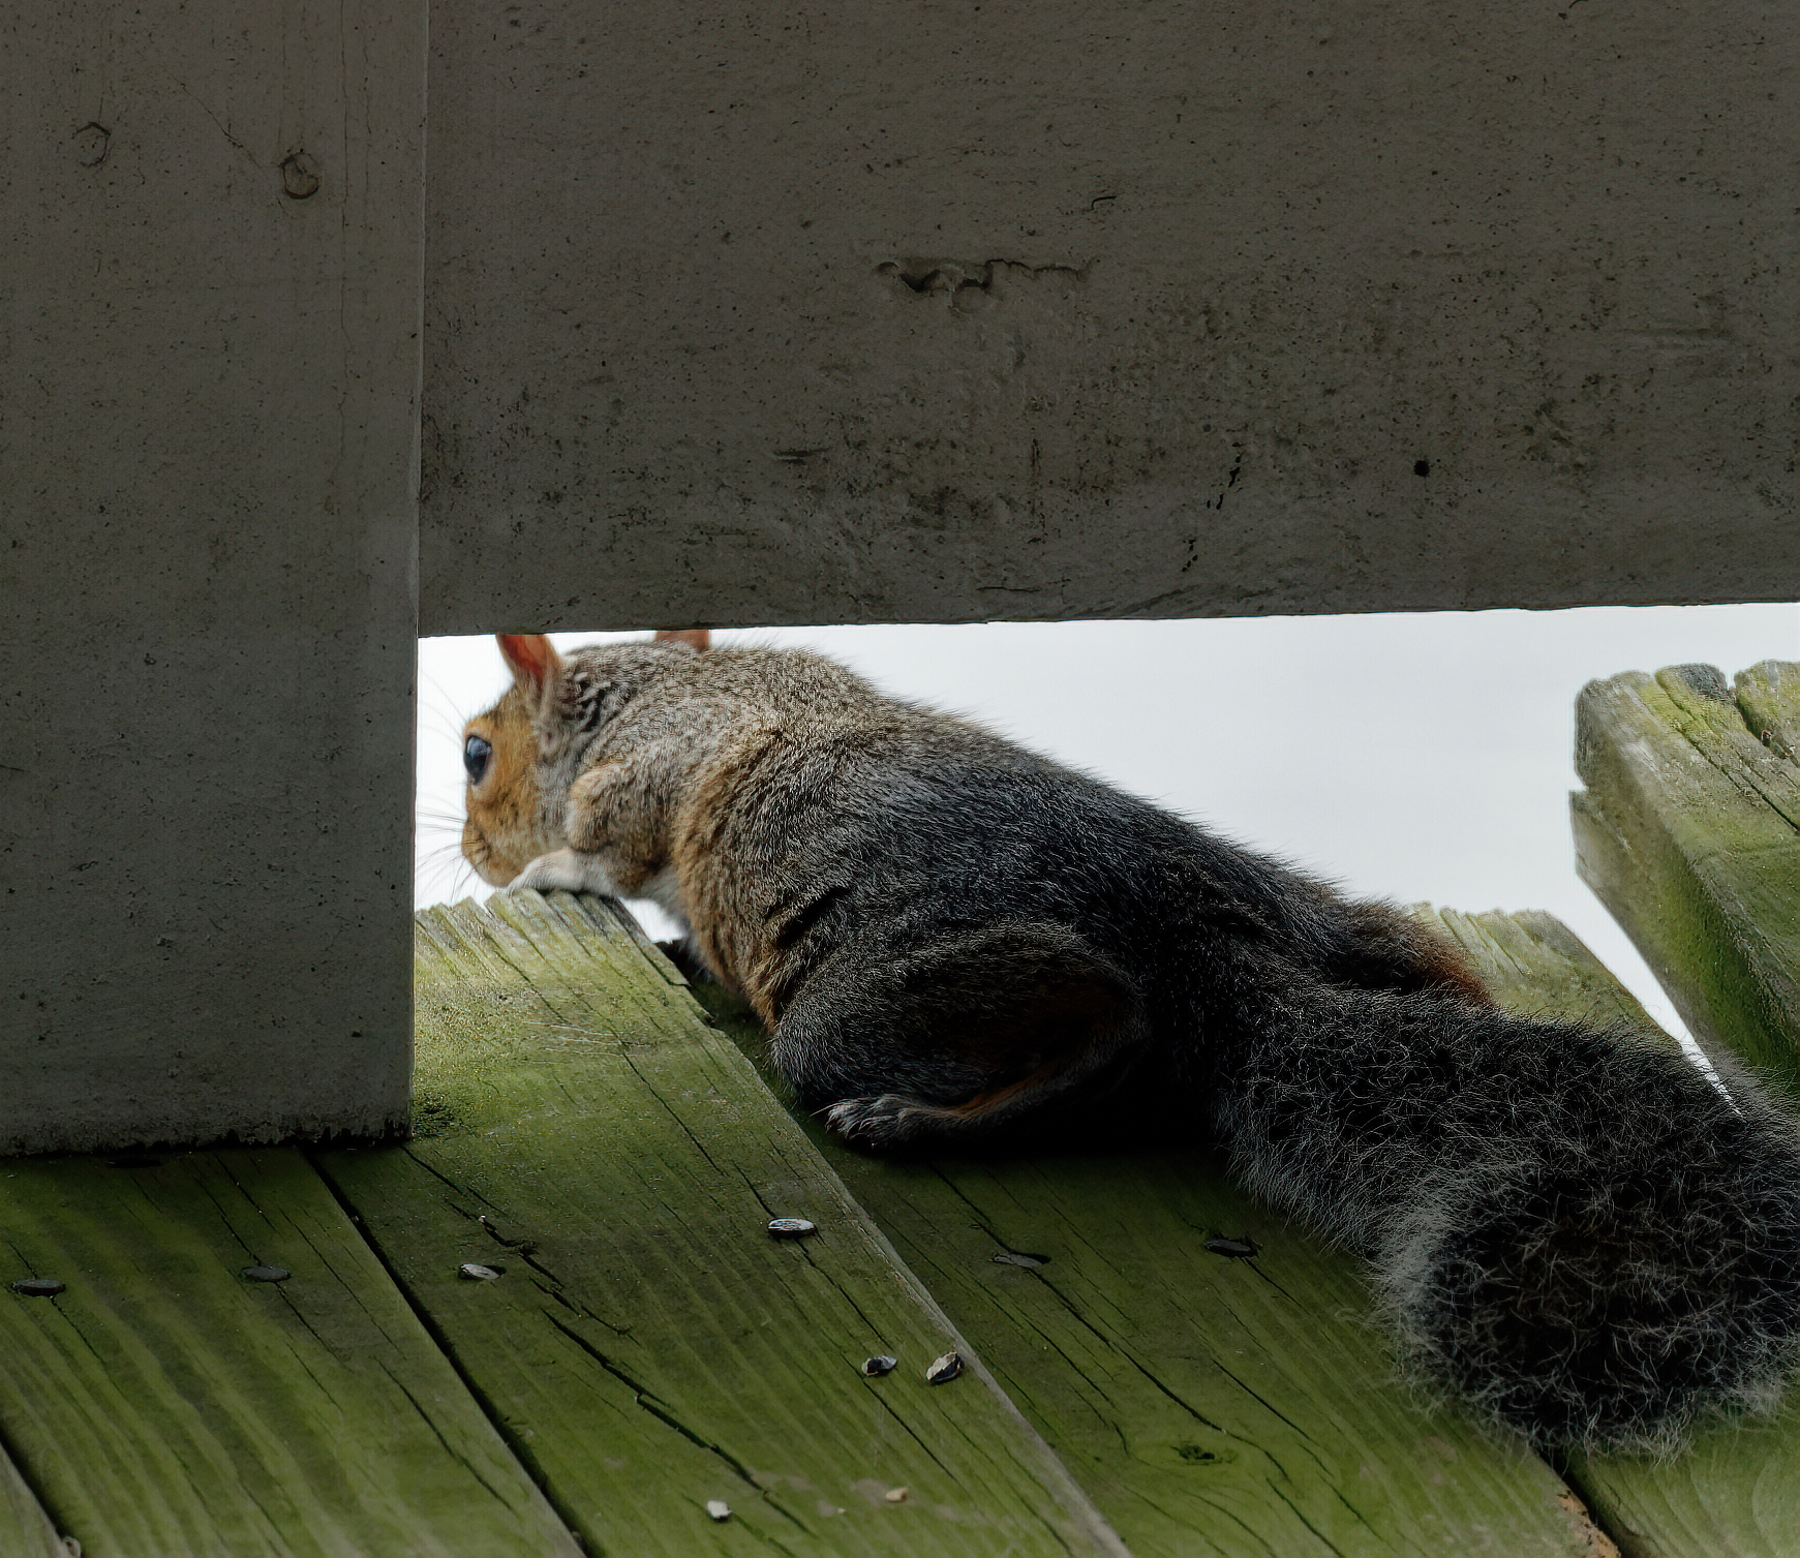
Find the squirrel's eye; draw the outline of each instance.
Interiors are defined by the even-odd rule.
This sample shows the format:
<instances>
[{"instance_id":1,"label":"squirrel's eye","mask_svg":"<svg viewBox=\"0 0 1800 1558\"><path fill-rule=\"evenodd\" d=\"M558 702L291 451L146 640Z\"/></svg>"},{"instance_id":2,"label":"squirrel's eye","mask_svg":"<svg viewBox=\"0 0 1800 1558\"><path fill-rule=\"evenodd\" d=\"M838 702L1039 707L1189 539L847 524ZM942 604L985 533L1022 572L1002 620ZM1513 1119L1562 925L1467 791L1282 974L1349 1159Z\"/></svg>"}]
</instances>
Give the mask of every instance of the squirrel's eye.
<instances>
[{"instance_id":1,"label":"squirrel's eye","mask_svg":"<svg viewBox=\"0 0 1800 1558\"><path fill-rule=\"evenodd\" d=\"M471 784L478 784L487 770L493 749L490 743L479 735L470 734L466 739L463 754L464 765Z\"/></svg>"}]
</instances>

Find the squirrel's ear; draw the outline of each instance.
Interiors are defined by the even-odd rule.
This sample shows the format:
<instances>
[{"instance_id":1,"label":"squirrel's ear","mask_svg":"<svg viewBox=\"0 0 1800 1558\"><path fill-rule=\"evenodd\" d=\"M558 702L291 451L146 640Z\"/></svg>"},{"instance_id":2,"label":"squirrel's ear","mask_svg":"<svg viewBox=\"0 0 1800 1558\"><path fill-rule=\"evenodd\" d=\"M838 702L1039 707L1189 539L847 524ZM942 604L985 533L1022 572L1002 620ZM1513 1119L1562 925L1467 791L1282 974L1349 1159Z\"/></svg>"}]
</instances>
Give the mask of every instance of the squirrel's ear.
<instances>
[{"instance_id":1,"label":"squirrel's ear","mask_svg":"<svg viewBox=\"0 0 1800 1558\"><path fill-rule=\"evenodd\" d=\"M541 694L547 682L553 679L561 668L561 659L546 635L496 635L500 650L517 681L527 685L532 694Z\"/></svg>"},{"instance_id":2,"label":"squirrel's ear","mask_svg":"<svg viewBox=\"0 0 1800 1558\"><path fill-rule=\"evenodd\" d=\"M683 630L658 630L654 635L653 642L683 642L695 650L704 652L710 648L710 630L706 628Z\"/></svg>"}]
</instances>

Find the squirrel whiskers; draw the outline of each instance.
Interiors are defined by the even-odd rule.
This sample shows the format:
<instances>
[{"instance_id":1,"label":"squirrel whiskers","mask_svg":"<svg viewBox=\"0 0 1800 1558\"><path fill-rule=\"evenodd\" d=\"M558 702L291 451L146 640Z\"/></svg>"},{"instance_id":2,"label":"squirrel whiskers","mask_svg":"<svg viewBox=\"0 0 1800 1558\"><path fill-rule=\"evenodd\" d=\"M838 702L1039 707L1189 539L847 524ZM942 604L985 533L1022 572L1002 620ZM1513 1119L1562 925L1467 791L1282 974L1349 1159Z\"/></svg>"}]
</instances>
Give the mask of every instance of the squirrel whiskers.
<instances>
[{"instance_id":1,"label":"squirrel whiskers","mask_svg":"<svg viewBox=\"0 0 1800 1558\"><path fill-rule=\"evenodd\" d=\"M887 698L834 662L800 652L706 649L703 633L559 654L539 635L502 637L515 687L464 732L469 785L463 852L489 882L654 898L686 927L691 949L720 981L744 993L770 1030L770 1059L801 1100L850 1141L877 1151L994 1136L1063 1141L1161 1128L1226 1145L1247 1185L1365 1255L1409 1369L1541 1445L1668 1450L1710 1411L1772 1404L1800 1337L1800 1148L1794 1124L1733 1069L1723 1092L1671 1049L1632 1032L1510 1016L1497 1009L1453 947L1388 906L1348 901L1327 886L961 720Z\"/></svg>"}]
</instances>

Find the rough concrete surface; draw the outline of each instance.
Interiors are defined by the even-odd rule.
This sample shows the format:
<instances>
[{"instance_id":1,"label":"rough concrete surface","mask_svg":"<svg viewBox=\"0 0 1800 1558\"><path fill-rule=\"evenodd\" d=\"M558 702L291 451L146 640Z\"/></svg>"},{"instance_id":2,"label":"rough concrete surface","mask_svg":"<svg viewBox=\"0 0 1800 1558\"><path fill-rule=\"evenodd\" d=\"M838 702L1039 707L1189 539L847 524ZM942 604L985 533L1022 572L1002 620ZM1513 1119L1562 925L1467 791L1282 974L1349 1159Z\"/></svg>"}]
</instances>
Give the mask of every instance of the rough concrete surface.
<instances>
[{"instance_id":1,"label":"rough concrete surface","mask_svg":"<svg viewBox=\"0 0 1800 1558\"><path fill-rule=\"evenodd\" d=\"M907 0L823 9L788 0L431 7L431 192L424 191L425 3L142 6L32 0L0 21L9 81L0 148L0 720L0 1151L384 1128L407 1095L410 718L414 630L985 619L1761 599L1791 595L1792 158L1797 129L1786 10L1766 0L1494 8L1427 0L1339 6ZM427 327L421 471L420 311Z\"/></svg>"},{"instance_id":2,"label":"rough concrete surface","mask_svg":"<svg viewBox=\"0 0 1800 1558\"><path fill-rule=\"evenodd\" d=\"M424 5L96 6L63 2L16 7L0 27L10 79L0 158L0 515L0 590L7 607L0 661L0 1152L382 1128L404 1116L410 1059L410 751L416 561L415 470L425 53Z\"/></svg>"},{"instance_id":3,"label":"rough concrete surface","mask_svg":"<svg viewBox=\"0 0 1800 1558\"><path fill-rule=\"evenodd\" d=\"M688 0L629 8L583 0L500 8L443 0L433 7L421 621L423 630L1098 616L1746 600L1790 597L1794 99L1789 8L1768 3L1377 4L897 0L881 7Z\"/></svg>"}]
</instances>

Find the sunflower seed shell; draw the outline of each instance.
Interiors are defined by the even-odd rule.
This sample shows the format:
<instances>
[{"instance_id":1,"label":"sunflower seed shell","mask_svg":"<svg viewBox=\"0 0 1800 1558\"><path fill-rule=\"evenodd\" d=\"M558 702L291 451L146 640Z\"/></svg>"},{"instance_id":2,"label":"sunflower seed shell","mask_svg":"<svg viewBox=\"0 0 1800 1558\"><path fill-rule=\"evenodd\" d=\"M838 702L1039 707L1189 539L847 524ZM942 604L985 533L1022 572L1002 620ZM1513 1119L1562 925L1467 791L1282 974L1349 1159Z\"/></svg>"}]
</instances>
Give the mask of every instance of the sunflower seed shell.
<instances>
[{"instance_id":1,"label":"sunflower seed shell","mask_svg":"<svg viewBox=\"0 0 1800 1558\"><path fill-rule=\"evenodd\" d=\"M944 1383L954 1379L962 1372L963 1364L957 1351L950 1351L935 1360L925 1371L926 1382L934 1385Z\"/></svg>"}]
</instances>

